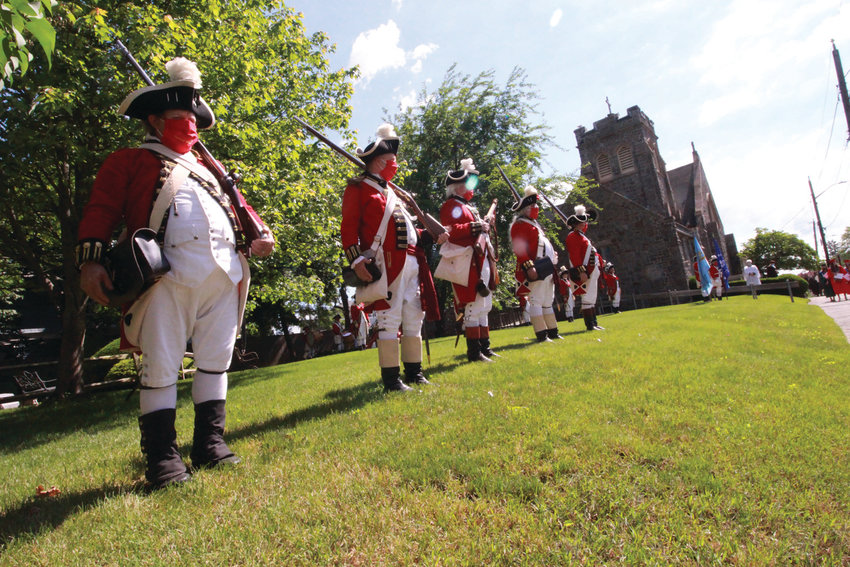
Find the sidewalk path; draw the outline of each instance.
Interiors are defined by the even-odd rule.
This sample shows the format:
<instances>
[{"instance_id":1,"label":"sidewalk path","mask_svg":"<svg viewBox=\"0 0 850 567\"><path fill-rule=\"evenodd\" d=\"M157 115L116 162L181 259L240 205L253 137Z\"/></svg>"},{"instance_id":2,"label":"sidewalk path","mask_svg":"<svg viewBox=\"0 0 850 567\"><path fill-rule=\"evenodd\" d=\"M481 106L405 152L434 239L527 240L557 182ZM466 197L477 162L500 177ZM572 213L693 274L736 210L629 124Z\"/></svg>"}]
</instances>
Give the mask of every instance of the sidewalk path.
<instances>
[{"instance_id":1,"label":"sidewalk path","mask_svg":"<svg viewBox=\"0 0 850 567\"><path fill-rule=\"evenodd\" d=\"M809 298L810 305L816 305L822 308L826 314L833 318L842 330L850 342L850 301L846 300L830 302L828 298L821 296L816 296Z\"/></svg>"}]
</instances>

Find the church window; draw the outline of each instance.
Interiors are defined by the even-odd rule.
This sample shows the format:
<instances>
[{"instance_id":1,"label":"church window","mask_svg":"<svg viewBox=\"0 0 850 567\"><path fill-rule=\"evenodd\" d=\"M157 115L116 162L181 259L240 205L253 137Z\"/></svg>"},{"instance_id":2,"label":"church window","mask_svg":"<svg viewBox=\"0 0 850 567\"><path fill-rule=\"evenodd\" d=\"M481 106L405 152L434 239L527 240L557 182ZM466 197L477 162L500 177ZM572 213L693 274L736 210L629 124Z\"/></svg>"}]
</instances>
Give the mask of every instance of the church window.
<instances>
[{"instance_id":1,"label":"church window","mask_svg":"<svg viewBox=\"0 0 850 567\"><path fill-rule=\"evenodd\" d=\"M613 172L611 166L610 160L607 154L600 154L597 158L597 166L599 178L599 181L603 181L608 179L613 176Z\"/></svg>"},{"instance_id":2,"label":"church window","mask_svg":"<svg viewBox=\"0 0 850 567\"><path fill-rule=\"evenodd\" d=\"M634 159L631 150L628 146L623 145L617 148L617 156L621 173L629 173L635 169Z\"/></svg>"}]
</instances>

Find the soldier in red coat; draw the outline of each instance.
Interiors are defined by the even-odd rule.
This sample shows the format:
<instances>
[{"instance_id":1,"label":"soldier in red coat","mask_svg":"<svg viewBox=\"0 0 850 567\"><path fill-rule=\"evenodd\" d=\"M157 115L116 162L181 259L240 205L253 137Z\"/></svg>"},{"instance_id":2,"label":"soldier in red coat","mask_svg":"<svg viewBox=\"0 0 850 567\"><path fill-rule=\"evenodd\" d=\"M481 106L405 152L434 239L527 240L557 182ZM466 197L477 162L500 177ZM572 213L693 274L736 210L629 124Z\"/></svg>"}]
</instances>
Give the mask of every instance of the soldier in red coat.
<instances>
[{"instance_id":1,"label":"soldier in red coat","mask_svg":"<svg viewBox=\"0 0 850 567\"><path fill-rule=\"evenodd\" d=\"M141 121L148 136L140 148L118 150L107 158L96 178L80 224L77 257L83 291L100 304L120 302L102 261L115 229L123 223L129 235L143 227L158 227L158 241L172 268L137 299L130 298L122 322L122 348L143 352L140 380L140 415L141 447L146 459L146 479L151 489L188 480L191 476L177 448L175 424L177 391L176 382L188 339L191 343L197 370L193 377L192 396L195 406L195 425L191 457L194 468L240 462L223 440L228 369L241 320L250 276L244 256L235 249L242 236L231 205L215 177L191 150L198 140L197 129L208 129L215 123L212 111L199 95L200 75L195 63L179 57L166 64L171 81L133 91L123 102L118 112ZM267 226L263 237L251 243L251 252L264 257L273 251L274 241Z\"/></svg>"},{"instance_id":2,"label":"soldier in red coat","mask_svg":"<svg viewBox=\"0 0 850 567\"><path fill-rule=\"evenodd\" d=\"M716 296L718 300L722 300L722 297L724 288L721 268L717 256L712 255L710 260L709 273Z\"/></svg>"},{"instance_id":3,"label":"soldier in red coat","mask_svg":"<svg viewBox=\"0 0 850 567\"><path fill-rule=\"evenodd\" d=\"M374 301L367 306L375 312L377 321L379 361L384 389L388 391L412 391L406 383L429 384L422 371L422 323L427 314L429 320L439 320L439 311L431 274L421 240L432 238L426 232L415 229L412 217L401 204L387 184L397 172L396 156L400 141L391 125L385 124L379 128L376 140L356 152L370 173L383 181L379 182L370 177L362 176L350 179L343 196L341 231L342 245L351 268L362 282L371 282L383 274L373 269L380 263L386 275L388 296ZM399 344L404 365L404 381L402 381L399 360ZM445 233L438 238L438 242L445 242ZM392 202L392 209L387 210L387 202ZM400 339L398 334L399 326L402 332Z\"/></svg>"},{"instance_id":4,"label":"soldier in red coat","mask_svg":"<svg viewBox=\"0 0 850 567\"><path fill-rule=\"evenodd\" d=\"M354 348L358 350L365 350L367 336L369 331L369 325L368 320L364 311L364 304L354 302L350 308L350 316L351 332L354 337Z\"/></svg>"},{"instance_id":5,"label":"soldier in red coat","mask_svg":"<svg viewBox=\"0 0 850 567\"><path fill-rule=\"evenodd\" d=\"M338 313L333 317L332 330L334 347L337 352L343 352L344 348L343 338L342 333L342 327L340 323L341 317Z\"/></svg>"},{"instance_id":6,"label":"soldier in red coat","mask_svg":"<svg viewBox=\"0 0 850 567\"><path fill-rule=\"evenodd\" d=\"M603 275L607 293L612 304L614 314L620 312L619 306L620 306L621 291L619 283L619 279L616 273L614 265L608 261L605 266Z\"/></svg>"},{"instance_id":7,"label":"soldier in red coat","mask_svg":"<svg viewBox=\"0 0 850 567\"><path fill-rule=\"evenodd\" d=\"M473 248L466 285L452 282L456 312L463 314L468 360L490 362L492 358L499 356L491 349L488 315L492 307L491 291L496 288L496 266L488 236L493 218L482 218L475 207L470 203L478 182L478 173L471 158L461 160L461 169L448 171L445 181L447 199L441 207L440 220L449 230L449 244L456 246Z\"/></svg>"},{"instance_id":8,"label":"soldier in red coat","mask_svg":"<svg viewBox=\"0 0 850 567\"><path fill-rule=\"evenodd\" d=\"M528 304L528 311L537 340L541 342L549 342L553 339L562 339L558 331L557 320L552 307L555 291L554 268L558 260L557 254L537 219L539 213L537 189L530 185L524 189L524 197L511 207L516 214L510 228L511 244L516 257L516 267L515 276L517 281L528 289L526 297Z\"/></svg>"},{"instance_id":9,"label":"soldier in red coat","mask_svg":"<svg viewBox=\"0 0 850 567\"><path fill-rule=\"evenodd\" d=\"M596 220L597 216L596 211L587 209L582 205L576 205L574 214L567 218L567 223L571 230L565 240L565 247L567 254L567 267L574 295L581 298L581 309L587 331L605 330L597 324L595 310L600 272L598 264L598 254L586 234L590 222Z\"/></svg>"}]
</instances>

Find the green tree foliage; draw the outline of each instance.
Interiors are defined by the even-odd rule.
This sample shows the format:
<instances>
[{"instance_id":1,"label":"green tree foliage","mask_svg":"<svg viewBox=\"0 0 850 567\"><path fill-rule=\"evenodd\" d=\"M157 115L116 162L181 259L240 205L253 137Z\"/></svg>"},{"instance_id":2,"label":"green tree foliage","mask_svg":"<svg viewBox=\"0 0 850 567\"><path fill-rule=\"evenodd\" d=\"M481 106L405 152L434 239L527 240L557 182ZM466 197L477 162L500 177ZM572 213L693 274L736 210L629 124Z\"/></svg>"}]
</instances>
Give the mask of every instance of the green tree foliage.
<instances>
[{"instance_id":1,"label":"green tree foliage","mask_svg":"<svg viewBox=\"0 0 850 567\"><path fill-rule=\"evenodd\" d=\"M59 37L51 68L28 73L0 93L0 165L5 177L0 189L0 241L2 254L50 294L64 318L60 381L64 390L79 390L85 306L72 260L79 221L98 167L112 150L141 143L141 129L136 121L128 121L115 114L119 103L131 91L145 85L110 42L113 34L121 38L156 82L167 80L163 64L177 55L197 61L204 82L203 94L218 118L217 126L201 136L217 158L243 175L242 192L273 230L278 243L274 256L254 264L251 305L279 303L286 306L326 302L335 296L339 280L338 218L341 189L337 180L346 177L339 162L326 151L308 143L290 116L296 113L319 127L346 132L354 71L330 71L326 56L333 48L322 32L307 36L300 16L277 1L229 0L133 2L111 0L98 2L95 9L73 2L63 3L52 21Z\"/></svg>"},{"instance_id":2,"label":"green tree foliage","mask_svg":"<svg viewBox=\"0 0 850 567\"><path fill-rule=\"evenodd\" d=\"M777 268L790 270L797 269L815 269L818 264L816 253L813 248L796 236L782 231L772 231L765 228L756 228L756 236L744 243L740 254L743 264L749 258L763 271L770 261L775 259Z\"/></svg>"},{"instance_id":3,"label":"green tree foliage","mask_svg":"<svg viewBox=\"0 0 850 567\"><path fill-rule=\"evenodd\" d=\"M850 258L850 227L846 227L843 233L841 238L837 244L838 251L842 258Z\"/></svg>"},{"instance_id":4,"label":"green tree foliage","mask_svg":"<svg viewBox=\"0 0 850 567\"><path fill-rule=\"evenodd\" d=\"M9 0L0 3L0 90L2 90L5 82L11 82L14 73L19 70L21 75L26 73L34 56L31 51L33 39L41 46L49 66L55 43L55 31L47 18L57 3L52 0L41 0L30 2L23 0Z\"/></svg>"},{"instance_id":5,"label":"green tree foliage","mask_svg":"<svg viewBox=\"0 0 850 567\"><path fill-rule=\"evenodd\" d=\"M586 196L586 182L564 175L539 176L546 149L559 149L535 106L539 95L534 85L528 82L524 69L515 67L504 84L497 84L492 69L475 76L463 75L453 65L447 72L440 86L433 93L422 87L416 103L391 117L401 138L399 156L404 187L414 195L423 210L436 215L445 199L445 176L448 171L459 168L461 159L471 157L482 175L473 202L484 216L493 199L498 199L497 231L502 282L494 298L496 304L515 304L513 275L515 263L508 236L512 215L510 208L514 202L511 192L499 173L497 165L501 166L519 193L529 182L545 192L556 203L562 203L569 193ZM445 306L451 302L452 293L446 282L438 281L438 293Z\"/></svg>"}]
</instances>

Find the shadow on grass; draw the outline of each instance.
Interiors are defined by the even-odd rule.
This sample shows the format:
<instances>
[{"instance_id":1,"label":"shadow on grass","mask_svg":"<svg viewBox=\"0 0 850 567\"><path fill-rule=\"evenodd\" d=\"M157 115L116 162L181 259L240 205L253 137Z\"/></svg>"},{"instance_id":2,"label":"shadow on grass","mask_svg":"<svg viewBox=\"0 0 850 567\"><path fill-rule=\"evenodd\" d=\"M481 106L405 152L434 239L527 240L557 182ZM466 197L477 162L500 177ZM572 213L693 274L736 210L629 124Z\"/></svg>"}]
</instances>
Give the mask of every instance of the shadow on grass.
<instances>
[{"instance_id":1,"label":"shadow on grass","mask_svg":"<svg viewBox=\"0 0 850 567\"><path fill-rule=\"evenodd\" d=\"M0 453L9 454L29 449L58 440L68 435L81 431L93 434L123 426L136 419L138 408L138 399L126 400L126 392L85 394L69 400L52 401L36 407L21 408L0 413L0 429L3 433L0 437Z\"/></svg>"},{"instance_id":2,"label":"shadow on grass","mask_svg":"<svg viewBox=\"0 0 850 567\"><path fill-rule=\"evenodd\" d=\"M328 391L324 396L324 400L308 407L295 410L287 414L270 419L264 422L249 424L243 427L235 429L228 429L226 437L233 440L249 437L271 431L295 427L298 423L321 419L335 413L347 412L375 401L383 399L385 395L379 385L374 382L368 382L352 387Z\"/></svg>"},{"instance_id":3,"label":"shadow on grass","mask_svg":"<svg viewBox=\"0 0 850 567\"><path fill-rule=\"evenodd\" d=\"M28 498L17 507L8 510L0 515L0 556L5 548L14 541L29 536L36 536L46 529L55 529L62 525L64 521L74 514L83 512L95 506L97 502L118 495L142 490L138 487L129 490L125 487L113 485L106 485L79 492L63 493L57 496L33 499Z\"/></svg>"}]
</instances>

